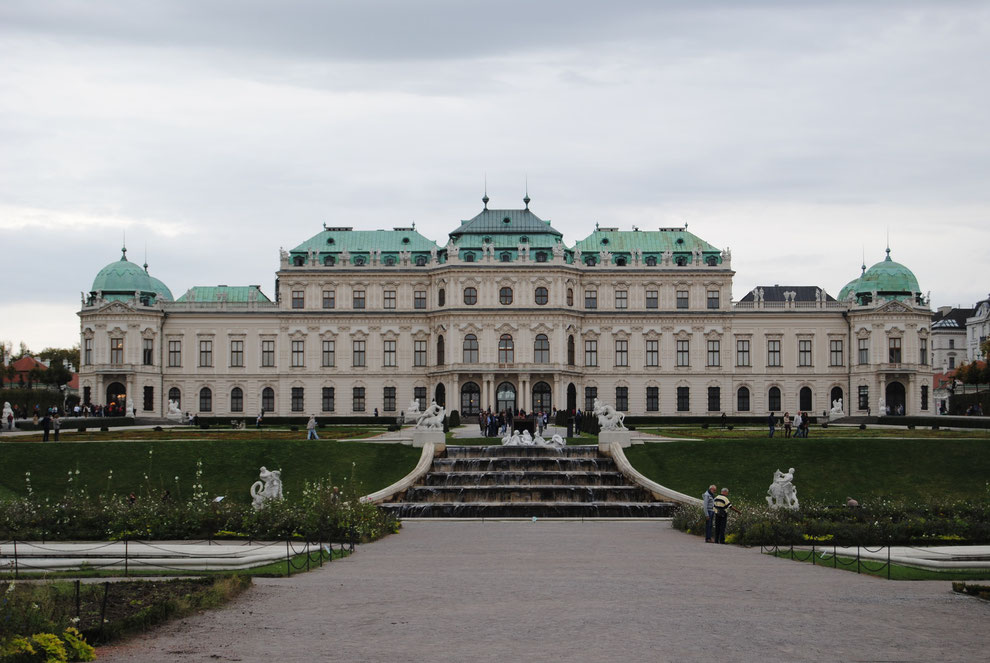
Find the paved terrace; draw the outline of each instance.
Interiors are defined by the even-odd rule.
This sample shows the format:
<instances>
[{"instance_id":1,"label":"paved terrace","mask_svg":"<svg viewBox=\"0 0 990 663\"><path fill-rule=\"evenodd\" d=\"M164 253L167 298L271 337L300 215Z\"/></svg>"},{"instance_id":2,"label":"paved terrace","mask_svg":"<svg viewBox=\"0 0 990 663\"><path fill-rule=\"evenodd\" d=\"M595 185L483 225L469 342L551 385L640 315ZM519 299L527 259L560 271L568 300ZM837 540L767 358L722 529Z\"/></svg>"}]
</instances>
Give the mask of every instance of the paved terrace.
<instances>
[{"instance_id":1,"label":"paved terrace","mask_svg":"<svg viewBox=\"0 0 990 663\"><path fill-rule=\"evenodd\" d=\"M708 544L674 530L665 522L537 522L411 522L399 534L360 548L358 554L317 571L285 579L256 579L254 587L224 609L201 614L100 652L100 661L284 661L344 660L367 661L623 661L973 661L985 657L985 625L990 617L990 603L953 594L949 582L893 582L761 555L758 550Z\"/></svg>"}]
</instances>

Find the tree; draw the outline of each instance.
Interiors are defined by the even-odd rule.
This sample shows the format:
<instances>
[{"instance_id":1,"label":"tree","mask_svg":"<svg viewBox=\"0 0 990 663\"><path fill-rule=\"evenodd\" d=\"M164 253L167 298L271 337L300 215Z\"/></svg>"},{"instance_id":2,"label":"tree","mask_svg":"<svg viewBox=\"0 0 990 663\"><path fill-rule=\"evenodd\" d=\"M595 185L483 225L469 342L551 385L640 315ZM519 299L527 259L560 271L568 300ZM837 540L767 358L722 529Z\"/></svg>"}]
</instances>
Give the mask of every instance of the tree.
<instances>
[{"instance_id":1,"label":"tree","mask_svg":"<svg viewBox=\"0 0 990 663\"><path fill-rule=\"evenodd\" d=\"M78 345L71 348L46 348L38 356L49 363L49 369L40 376L42 382L59 387L69 382L72 378L72 373L70 369L78 366L80 352Z\"/></svg>"},{"instance_id":2,"label":"tree","mask_svg":"<svg viewBox=\"0 0 990 663\"><path fill-rule=\"evenodd\" d=\"M989 338L982 341L979 346L980 351L983 355L985 359L990 360L990 338Z\"/></svg>"}]
</instances>

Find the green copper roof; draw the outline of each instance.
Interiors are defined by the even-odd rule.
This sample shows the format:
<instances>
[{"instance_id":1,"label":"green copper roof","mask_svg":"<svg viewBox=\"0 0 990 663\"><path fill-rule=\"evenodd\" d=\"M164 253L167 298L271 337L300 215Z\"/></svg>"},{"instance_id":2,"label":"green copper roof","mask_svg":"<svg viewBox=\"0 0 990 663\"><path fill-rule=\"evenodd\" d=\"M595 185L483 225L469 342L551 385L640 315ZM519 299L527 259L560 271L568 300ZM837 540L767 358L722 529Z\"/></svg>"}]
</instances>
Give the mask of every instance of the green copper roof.
<instances>
[{"instance_id":1,"label":"green copper roof","mask_svg":"<svg viewBox=\"0 0 990 663\"><path fill-rule=\"evenodd\" d=\"M920 292L920 287L914 273L903 265L891 260L889 247L886 258L869 268L858 281L854 291L859 294L875 292L888 298L900 295L909 295Z\"/></svg>"},{"instance_id":2,"label":"green copper roof","mask_svg":"<svg viewBox=\"0 0 990 663\"><path fill-rule=\"evenodd\" d=\"M270 302L269 298L260 290L260 286L255 285L245 286L231 286L221 285L219 286L194 286L176 300L178 302L218 302L222 300L233 303L244 303L252 301L265 302Z\"/></svg>"},{"instance_id":3,"label":"green copper roof","mask_svg":"<svg viewBox=\"0 0 990 663\"><path fill-rule=\"evenodd\" d=\"M304 255L313 250L322 255L347 251L351 253L366 253L377 250L387 253L397 253L402 251L430 253L431 250L438 250L436 243L424 237L413 228L399 228L392 230L354 230L350 228L328 228L288 252L293 255L300 254Z\"/></svg>"},{"instance_id":4,"label":"green copper roof","mask_svg":"<svg viewBox=\"0 0 990 663\"><path fill-rule=\"evenodd\" d=\"M549 220L541 219L528 209L518 210L491 210L487 208L471 219L462 221L460 226L450 233L450 237L456 241L465 235L511 235L515 236L545 234L561 237L563 235L551 226Z\"/></svg>"},{"instance_id":5,"label":"green copper roof","mask_svg":"<svg viewBox=\"0 0 990 663\"><path fill-rule=\"evenodd\" d=\"M700 249L705 257L715 255L721 263L721 250L684 229L674 228L655 231L622 231L614 229L597 229L588 237L577 242L573 248L584 253L595 253L605 250L615 253L630 253L635 250L641 250L646 256L651 254L658 256L668 250L675 254L688 254Z\"/></svg>"},{"instance_id":6,"label":"green copper roof","mask_svg":"<svg viewBox=\"0 0 990 663\"><path fill-rule=\"evenodd\" d=\"M851 281L843 287L840 291L837 299L840 301L845 301L850 295L854 294L859 283L859 278L858 278Z\"/></svg>"},{"instance_id":7,"label":"green copper roof","mask_svg":"<svg viewBox=\"0 0 990 663\"><path fill-rule=\"evenodd\" d=\"M138 292L153 295L157 292L147 272L139 266L127 260L126 255L126 249L122 249L122 258L104 267L96 276L90 292L103 292L105 296L111 294L125 295L127 297L133 297L133 293Z\"/></svg>"}]
</instances>

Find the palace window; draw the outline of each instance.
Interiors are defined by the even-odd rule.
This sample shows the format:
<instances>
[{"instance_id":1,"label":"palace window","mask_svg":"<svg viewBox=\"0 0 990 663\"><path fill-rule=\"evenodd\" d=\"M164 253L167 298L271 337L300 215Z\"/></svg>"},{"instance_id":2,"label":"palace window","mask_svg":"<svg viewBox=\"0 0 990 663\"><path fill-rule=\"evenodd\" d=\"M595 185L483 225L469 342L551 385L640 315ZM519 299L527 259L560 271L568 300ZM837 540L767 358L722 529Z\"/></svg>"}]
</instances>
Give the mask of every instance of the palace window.
<instances>
[{"instance_id":1,"label":"palace window","mask_svg":"<svg viewBox=\"0 0 990 663\"><path fill-rule=\"evenodd\" d=\"M646 290L646 309L658 309L659 299L657 290Z\"/></svg>"},{"instance_id":2,"label":"palace window","mask_svg":"<svg viewBox=\"0 0 990 663\"><path fill-rule=\"evenodd\" d=\"M865 385L858 386L858 410L869 410L869 387Z\"/></svg>"},{"instance_id":3,"label":"palace window","mask_svg":"<svg viewBox=\"0 0 990 663\"><path fill-rule=\"evenodd\" d=\"M901 338L888 338L889 356L889 363L901 363Z\"/></svg>"},{"instance_id":4,"label":"palace window","mask_svg":"<svg viewBox=\"0 0 990 663\"><path fill-rule=\"evenodd\" d=\"M575 343L573 335L569 335L567 343L567 364L572 366L575 365Z\"/></svg>"},{"instance_id":5,"label":"palace window","mask_svg":"<svg viewBox=\"0 0 990 663\"><path fill-rule=\"evenodd\" d=\"M927 411L929 408L929 385L921 385L921 402L920 409Z\"/></svg>"},{"instance_id":6,"label":"palace window","mask_svg":"<svg viewBox=\"0 0 990 663\"><path fill-rule=\"evenodd\" d=\"M502 364L513 363L514 359L514 344L511 335L505 334L500 336L498 347L498 363Z\"/></svg>"},{"instance_id":7,"label":"palace window","mask_svg":"<svg viewBox=\"0 0 990 663\"><path fill-rule=\"evenodd\" d=\"M154 386L144 386L143 389L143 411L150 411L154 409Z\"/></svg>"},{"instance_id":8,"label":"palace window","mask_svg":"<svg viewBox=\"0 0 990 663\"><path fill-rule=\"evenodd\" d=\"M427 366L427 340L414 340L414 366L420 367Z\"/></svg>"},{"instance_id":9,"label":"palace window","mask_svg":"<svg viewBox=\"0 0 990 663\"><path fill-rule=\"evenodd\" d=\"M548 336L544 334L537 334L534 345L534 363L541 364L548 364L550 361L550 346Z\"/></svg>"},{"instance_id":10,"label":"palace window","mask_svg":"<svg viewBox=\"0 0 990 663\"><path fill-rule=\"evenodd\" d=\"M928 338L919 338L920 345L919 350L919 364L924 365L928 365Z\"/></svg>"},{"instance_id":11,"label":"palace window","mask_svg":"<svg viewBox=\"0 0 990 663\"><path fill-rule=\"evenodd\" d=\"M646 258L646 265L651 267L655 267L657 264L657 258L654 256L650 256Z\"/></svg>"},{"instance_id":12,"label":"palace window","mask_svg":"<svg viewBox=\"0 0 990 663\"><path fill-rule=\"evenodd\" d=\"M690 366L690 341L686 339L676 341L676 365L679 367L685 367Z\"/></svg>"},{"instance_id":13,"label":"palace window","mask_svg":"<svg viewBox=\"0 0 990 663\"><path fill-rule=\"evenodd\" d=\"M812 340L798 340L798 365L802 367L808 367L812 366Z\"/></svg>"},{"instance_id":14,"label":"palace window","mask_svg":"<svg viewBox=\"0 0 990 663\"><path fill-rule=\"evenodd\" d=\"M261 367L275 367L275 340L263 340L261 343Z\"/></svg>"},{"instance_id":15,"label":"palace window","mask_svg":"<svg viewBox=\"0 0 990 663\"><path fill-rule=\"evenodd\" d=\"M469 334L464 337L463 348L463 363L468 364L474 364L479 363L479 344L477 338L474 334Z\"/></svg>"},{"instance_id":16,"label":"palace window","mask_svg":"<svg viewBox=\"0 0 990 663\"><path fill-rule=\"evenodd\" d=\"M750 390L746 387L740 387L737 393L737 410L741 412L748 412L750 409Z\"/></svg>"},{"instance_id":17,"label":"palace window","mask_svg":"<svg viewBox=\"0 0 990 663\"><path fill-rule=\"evenodd\" d=\"M768 407L770 411L777 411L781 410L781 390L775 386L768 389Z\"/></svg>"},{"instance_id":18,"label":"palace window","mask_svg":"<svg viewBox=\"0 0 990 663\"><path fill-rule=\"evenodd\" d=\"M235 387L231 390L230 397L230 408L232 412L243 412L243 390L239 387Z\"/></svg>"},{"instance_id":19,"label":"palace window","mask_svg":"<svg viewBox=\"0 0 990 663\"><path fill-rule=\"evenodd\" d=\"M624 290L620 290L615 292L615 309L626 309L628 306L628 291Z\"/></svg>"},{"instance_id":20,"label":"palace window","mask_svg":"<svg viewBox=\"0 0 990 663\"><path fill-rule=\"evenodd\" d=\"M331 309L335 308L335 290L324 290L322 293L322 307L325 309Z\"/></svg>"},{"instance_id":21,"label":"palace window","mask_svg":"<svg viewBox=\"0 0 990 663\"><path fill-rule=\"evenodd\" d=\"M322 387L322 411L327 412L333 412L335 408L335 387Z\"/></svg>"},{"instance_id":22,"label":"palace window","mask_svg":"<svg viewBox=\"0 0 990 663\"><path fill-rule=\"evenodd\" d=\"M418 290L414 292L414 308L422 310L427 308L426 290Z\"/></svg>"},{"instance_id":23,"label":"palace window","mask_svg":"<svg viewBox=\"0 0 990 663\"><path fill-rule=\"evenodd\" d=\"M212 392L210 388L205 387L200 390L199 397L199 412L212 412Z\"/></svg>"},{"instance_id":24,"label":"palace window","mask_svg":"<svg viewBox=\"0 0 990 663\"><path fill-rule=\"evenodd\" d=\"M588 413L593 412L594 406L594 402L598 396L598 392L597 387L585 387L585 411Z\"/></svg>"},{"instance_id":25,"label":"palace window","mask_svg":"<svg viewBox=\"0 0 990 663\"><path fill-rule=\"evenodd\" d=\"M776 339L767 340L767 367L781 367L781 341Z\"/></svg>"},{"instance_id":26,"label":"palace window","mask_svg":"<svg viewBox=\"0 0 990 663\"><path fill-rule=\"evenodd\" d=\"M323 367L335 367L335 341L331 340L324 340L322 343L322 361L321 363Z\"/></svg>"},{"instance_id":27,"label":"palace window","mask_svg":"<svg viewBox=\"0 0 990 663\"><path fill-rule=\"evenodd\" d=\"M676 293L676 309L689 309L689 291L685 290L677 290Z\"/></svg>"},{"instance_id":28,"label":"palace window","mask_svg":"<svg viewBox=\"0 0 990 663\"><path fill-rule=\"evenodd\" d=\"M745 367L751 366L750 349L750 341L747 339L737 339L736 356L736 366Z\"/></svg>"},{"instance_id":29,"label":"palace window","mask_svg":"<svg viewBox=\"0 0 990 663\"><path fill-rule=\"evenodd\" d=\"M262 411L267 412L275 411L275 392L271 387L267 387L262 390L262 395L261 399L262 403Z\"/></svg>"},{"instance_id":30,"label":"palace window","mask_svg":"<svg viewBox=\"0 0 990 663\"><path fill-rule=\"evenodd\" d=\"M651 367L655 367L659 366L659 340L655 339L646 339L646 366Z\"/></svg>"},{"instance_id":31,"label":"palace window","mask_svg":"<svg viewBox=\"0 0 990 663\"><path fill-rule=\"evenodd\" d=\"M869 338L862 338L858 340L858 363L861 365L869 364Z\"/></svg>"},{"instance_id":32,"label":"palace window","mask_svg":"<svg viewBox=\"0 0 990 663\"><path fill-rule=\"evenodd\" d=\"M352 393L353 398L352 409L356 412L361 412L365 411L365 387L354 387Z\"/></svg>"},{"instance_id":33,"label":"palace window","mask_svg":"<svg viewBox=\"0 0 990 663\"><path fill-rule=\"evenodd\" d=\"M354 290L352 294L352 309L364 309L366 301L366 295L364 289L360 290Z\"/></svg>"},{"instance_id":34,"label":"palace window","mask_svg":"<svg viewBox=\"0 0 990 663\"><path fill-rule=\"evenodd\" d=\"M585 366L594 367L598 365L597 359L597 340L585 340Z\"/></svg>"},{"instance_id":35,"label":"palace window","mask_svg":"<svg viewBox=\"0 0 990 663\"><path fill-rule=\"evenodd\" d=\"M291 387L291 410L294 412L300 412L304 411L304 388L300 387Z\"/></svg>"},{"instance_id":36,"label":"palace window","mask_svg":"<svg viewBox=\"0 0 990 663\"><path fill-rule=\"evenodd\" d=\"M708 387L708 412L717 412L721 410L720 401L720 387Z\"/></svg>"},{"instance_id":37,"label":"palace window","mask_svg":"<svg viewBox=\"0 0 990 663\"><path fill-rule=\"evenodd\" d=\"M173 387L169 389L168 396L168 400L174 401L177 406L181 406L181 391L177 387ZM89 401L84 398L84 402L89 403Z\"/></svg>"},{"instance_id":38,"label":"palace window","mask_svg":"<svg viewBox=\"0 0 990 663\"><path fill-rule=\"evenodd\" d=\"M830 366L843 366L843 340L830 340Z\"/></svg>"},{"instance_id":39,"label":"palace window","mask_svg":"<svg viewBox=\"0 0 990 663\"><path fill-rule=\"evenodd\" d=\"M707 309L718 309L720 304L720 294L718 290L707 290Z\"/></svg>"},{"instance_id":40,"label":"palace window","mask_svg":"<svg viewBox=\"0 0 990 663\"><path fill-rule=\"evenodd\" d=\"M628 367L628 341L624 339L615 340L615 367Z\"/></svg>"},{"instance_id":41,"label":"palace window","mask_svg":"<svg viewBox=\"0 0 990 663\"><path fill-rule=\"evenodd\" d=\"M212 349L212 340L199 340L199 367L211 367L213 364Z\"/></svg>"},{"instance_id":42,"label":"palace window","mask_svg":"<svg viewBox=\"0 0 990 663\"><path fill-rule=\"evenodd\" d=\"M426 400L427 396L427 392L426 387L414 387L414 397L417 401L419 405L419 410L424 412L427 407L427 403Z\"/></svg>"},{"instance_id":43,"label":"palace window","mask_svg":"<svg viewBox=\"0 0 990 663\"><path fill-rule=\"evenodd\" d=\"M465 305L473 305L477 303L478 296L476 288L472 287L468 287L464 289L463 296L463 300Z\"/></svg>"},{"instance_id":44,"label":"palace window","mask_svg":"<svg viewBox=\"0 0 990 663\"><path fill-rule=\"evenodd\" d=\"M445 288L439 288L437 295L437 306L441 307L445 306Z\"/></svg>"},{"instance_id":45,"label":"palace window","mask_svg":"<svg viewBox=\"0 0 990 663\"><path fill-rule=\"evenodd\" d=\"M586 289L585 294L585 309L597 309L597 305L598 295L597 290L593 289Z\"/></svg>"},{"instance_id":46,"label":"palace window","mask_svg":"<svg viewBox=\"0 0 990 663\"><path fill-rule=\"evenodd\" d=\"M392 412L396 410L396 387L392 386L387 386L383 388L383 411L388 412Z\"/></svg>"},{"instance_id":47,"label":"palace window","mask_svg":"<svg viewBox=\"0 0 990 663\"><path fill-rule=\"evenodd\" d=\"M177 340L168 340L168 367L181 367L181 341Z\"/></svg>"},{"instance_id":48,"label":"palace window","mask_svg":"<svg viewBox=\"0 0 990 663\"><path fill-rule=\"evenodd\" d=\"M682 412L690 411L690 387L677 387L676 396L676 403L677 411Z\"/></svg>"},{"instance_id":49,"label":"palace window","mask_svg":"<svg viewBox=\"0 0 990 663\"><path fill-rule=\"evenodd\" d=\"M653 386L646 387L646 411L653 412L659 411L659 387Z\"/></svg>"},{"instance_id":50,"label":"palace window","mask_svg":"<svg viewBox=\"0 0 990 663\"><path fill-rule=\"evenodd\" d=\"M305 341L301 340L291 340L291 367L305 367Z\"/></svg>"},{"instance_id":51,"label":"palace window","mask_svg":"<svg viewBox=\"0 0 990 663\"><path fill-rule=\"evenodd\" d=\"M712 367L720 366L720 340L709 340L707 343L707 366Z\"/></svg>"},{"instance_id":52,"label":"palace window","mask_svg":"<svg viewBox=\"0 0 990 663\"><path fill-rule=\"evenodd\" d=\"M438 335L436 343L436 362L439 367L445 364L445 341L443 335Z\"/></svg>"},{"instance_id":53,"label":"palace window","mask_svg":"<svg viewBox=\"0 0 990 663\"><path fill-rule=\"evenodd\" d=\"M383 357L383 367L396 367L396 340L384 340Z\"/></svg>"},{"instance_id":54,"label":"palace window","mask_svg":"<svg viewBox=\"0 0 990 663\"><path fill-rule=\"evenodd\" d=\"M83 365L91 365L93 362L93 341L90 337L83 340Z\"/></svg>"},{"instance_id":55,"label":"palace window","mask_svg":"<svg viewBox=\"0 0 990 663\"><path fill-rule=\"evenodd\" d=\"M123 338L110 338L110 364L123 364L124 358L124 342Z\"/></svg>"},{"instance_id":56,"label":"palace window","mask_svg":"<svg viewBox=\"0 0 990 663\"><path fill-rule=\"evenodd\" d=\"M574 306L574 294L572 288L568 288L566 295L566 302L567 306Z\"/></svg>"},{"instance_id":57,"label":"palace window","mask_svg":"<svg viewBox=\"0 0 990 663\"><path fill-rule=\"evenodd\" d=\"M548 302L548 289L543 286L536 288L535 295L535 301L537 305L546 305Z\"/></svg>"},{"instance_id":58,"label":"palace window","mask_svg":"<svg viewBox=\"0 0 990 663\"><path fill-rule=\"evenodd\" d=\"M513 293L511 287L502 287L499 291L499 300L502 305L508 305L512 303L513 299Z\"/></svg>"},{"instance_id":59,"label":"palace window","mask_svg":"<svg viewBox=\"0 0 990 663\"><path fill-rule=\"evenodd\" d=\"M362 340L354 340L352 343L352 367L362 367L366 366L366 341Z\"/></svg>"},{"instance_id":60,"label":"palace window","mask_svg":"<svg viewBox=\"0 0 990 663\"><path fill-rule=\"evenodd\" d=\"M291 293L291 307L294 309L300 309L304 308L305 301L304 290L293 290Z\"/></svg>"},{"instance_id":61,"label":"palace window","mask_svg":"<svg viewBox=\"0 0 990 663\"><path fill-rule=\"evenodd\" d=\"M383 296L383 305L385 310L391 310L396 308L396 291L391 289L389 290L385 290Z\"/></svg>"},{"instance_id":62,"label":"palace window","mask_svg":"<svg viewBox=\"0 0 990 663\"><path fill-rule=\"evenodd\" d=\"M622 386L616 387L615 396L615 408L616 410L625 412L629 410L628 399L628 387Z\"/></svg>"},{"instance_id":63,"label":"palace window","mask_svg":"<svg viewBox=\"0 0 990 663\"><path fill-rule=\"evenodd\" d=\"M230 340L230 367L244 367L244 340Z\"/></svg>"},{"instance_id":64,"label":"palace window","mask_svg":"<svg viewBox=\"0 0 990 663\"><path fill-rule=\"evenodd\" d=\"M146 366L151 366L154 362L154 339L142 339L142 363Z\"/></svg>"}]
</instances>

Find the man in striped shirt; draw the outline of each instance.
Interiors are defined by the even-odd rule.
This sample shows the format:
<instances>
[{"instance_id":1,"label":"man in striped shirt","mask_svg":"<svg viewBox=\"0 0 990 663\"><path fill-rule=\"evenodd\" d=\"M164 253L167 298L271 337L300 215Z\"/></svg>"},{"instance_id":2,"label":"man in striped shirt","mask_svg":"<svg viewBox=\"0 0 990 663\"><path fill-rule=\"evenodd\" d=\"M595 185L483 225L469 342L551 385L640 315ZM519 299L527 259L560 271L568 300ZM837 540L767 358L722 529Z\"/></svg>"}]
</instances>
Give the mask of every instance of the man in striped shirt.
<instances>
[{"instance_id":1,"label":"man in striped shirt","mask_svg":"<svg viewBox=\"0 0 990 663\"><path fill-rule=\"evenodd\" d=\"M722 488L720 494L714 498L713 504L715 515L715 543L724 544L727 524L728 510L731 509L737 513L741 513L731 503L728 497L729 492L728 488Z\"/></svg>"}]
</instances>

